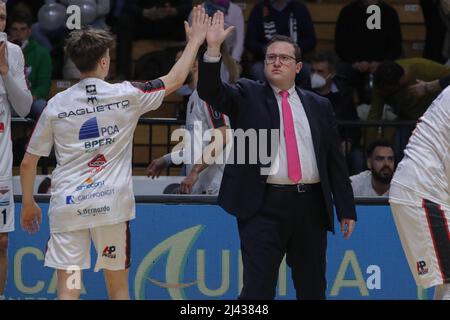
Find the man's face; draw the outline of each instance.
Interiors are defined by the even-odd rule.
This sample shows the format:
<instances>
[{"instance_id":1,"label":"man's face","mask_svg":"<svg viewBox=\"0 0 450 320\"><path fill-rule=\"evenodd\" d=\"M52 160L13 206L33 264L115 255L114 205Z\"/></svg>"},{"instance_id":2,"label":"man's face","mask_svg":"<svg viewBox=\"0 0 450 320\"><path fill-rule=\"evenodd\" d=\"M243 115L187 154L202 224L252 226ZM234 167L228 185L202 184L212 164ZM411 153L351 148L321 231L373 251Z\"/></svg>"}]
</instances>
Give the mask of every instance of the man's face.
<instances>
[{"instance_id":1,"label":"man's face","mask_svg":"<svg viewBox=\"0 0 450 320\"><path fill-rule=\"evenodd\" d=\"M9 30L10 35L11 39L15 42L22 43L29 39L31 35L31 27L30 27L25 23L18 22L14 22L11 26Z\"/></svg>"},{"instance_id":2,"label":"man's face","mask_svg":"<svg viewBox=\"0 0 450 320\"><path fill-rule=\"evenodd\" d=\"M266 52L264 72L267 80L273 85L280 88L288 88L294 85L296 76L300 71L302 67L302 63L300 62L296 63L295 56L295 51L293 45L287 42L280 42L275 42L268 47Z\"/></svg>"},{"instance_id":3,"label":"man's face","mask_svg":"<svg viewBox=\"0 0 450 320\"><path fill-rule=\"evenodd\" d=\"M6 25L6 17L7 19L6 10L6 5L4 4L0 4L0 32L4 32Z\"/></svg>"},{"instance_id":4,"label":"man's face","mask_svg":"<svg viewBox=\"0 0 450 320\"><path fill-rule=\"evenodd\" d=\"M329 67L329 63L327 61L323 61L321 62L313 62L311 66L311 72L312 74L316 74L322 77L326 82L326 84L328 84L332 81L333 75Z\"/></svg>"},{"instance_id":5,"label":"man's face","mask_svg":"<svg viewBox=\"0 0 450 320\"><path fill-rule=\"evenodd\" d=\"M385 184L389 184L393 176L394 170L394 165L395 159L393 150L389 147L378 146L380 147L376 147L371 156L368 160L368 166L372 173L373 178Z\"/></svg>"}]
</instances>

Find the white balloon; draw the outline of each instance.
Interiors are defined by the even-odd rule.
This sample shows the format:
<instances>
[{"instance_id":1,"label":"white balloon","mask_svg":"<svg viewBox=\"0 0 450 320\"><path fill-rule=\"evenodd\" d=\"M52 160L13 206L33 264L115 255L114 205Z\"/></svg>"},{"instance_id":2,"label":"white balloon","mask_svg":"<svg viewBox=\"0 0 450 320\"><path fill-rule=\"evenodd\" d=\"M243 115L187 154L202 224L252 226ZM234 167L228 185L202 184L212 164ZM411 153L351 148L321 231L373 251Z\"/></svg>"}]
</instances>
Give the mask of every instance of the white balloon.
<instances>
[{"instance_id":1,"label":"white balloon","mask_svg":"<svg viewBox=\"0 0 450 320\"><path fill-rule=\"evenodd\" d=\"M65 24L67 16L66 12L66 8L62 5L51 1L47 1L47 3L43 5L40 9L38 13L38 17L39 25L45 30L51 31L57 29L61 27Z\"/></svg>"}]
</instances>

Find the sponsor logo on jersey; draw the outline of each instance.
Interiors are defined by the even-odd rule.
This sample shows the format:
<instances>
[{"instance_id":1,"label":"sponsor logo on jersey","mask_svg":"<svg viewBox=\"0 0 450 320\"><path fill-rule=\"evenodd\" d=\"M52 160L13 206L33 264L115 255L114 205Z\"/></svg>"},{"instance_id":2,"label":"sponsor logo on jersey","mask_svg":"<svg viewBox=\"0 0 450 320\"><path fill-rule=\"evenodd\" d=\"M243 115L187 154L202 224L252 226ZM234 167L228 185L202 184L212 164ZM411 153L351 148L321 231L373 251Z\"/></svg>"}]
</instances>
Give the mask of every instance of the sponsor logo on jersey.
<instances>
[{"instance_id":1,"label":"sponsor logo on jersey","mask_svg":"<svg viewBox=\"0 0 450 320\"><path fill-rule=\"evenodd\" d=\"M91 216L102 215L106 214L110 212L110 207L105 205L106 206L94 208L86 208L81 210L77 210L77 215L80 216L84 217Z\"/></svg>"},{"instance_id":2,"label":"sponsor logo on jersey","mask_svg":"<svg viewBox=\"0 0 450 320\"><path fill-rule=\"evenodd\" d=\"M79 134L79 140L83 140L100 137L100 133L98 125L97 118L94 117L84 122L80 129Z\"/></svg>"},{"instance_id":3,"label":"sponsor logo on jersey","mask_svg":"<svg viewBox=\"0 0 450 320\"><path fill-rule=\"evenodd\" d=\"M423 275L427 274L429 270L426 265L426 262L422 260L416 262L417 267L417 271L419 275Z\"/></svg>"},{"instance_id":4,"label":"sponsor logo on jersey","mask_svg":"<svg viewBox=\"0 0 450 320\"><path fill-rule=\"evenodd\" d=\"M86 200L95 199L101 199L105 197L111 196L115 194L115 189L113 188L111 189L110 189L94 192L88 194L84 194L76 196L72 195L66 196L66 204L77 204L82 202Z\"/></svg>"},{"instance_id":5,"label":"sponsor logo on jersey","mask_svg":"<svg viewBox=\"0 0 450 320\"><path fill-rule=\"evenodd\" d=\"M111 145L115 142L115 138L109 137L120 132L118 125L111 125L103 127L99 127L98 123L97 118L94 117L84 122L80 129L79 134L79 140L86 140L90 139L101 138L100 139L88 141L85 142L85 150L89 153L94 152L103 146Z\"/></svg>"},{"instance_id":6,"label":"sponsor logo on jersey","mask_svg":"<svg viewBox=\"0 0 450 320\"><path fill-rule=\"evenodd\" d=\"M116 259L116 247L114 246L106 246L103 251L102 256L105 257L112 259Z\"/></svg>"},{"instance_id":7,"label":"sponsor logo on jersey","mask_svg":"<svg viewBox=\"0 0 450 320\"><path fill-rule=\"evenodd\" d=\"M68 112L62 112L58 114L58 119L63 119L76 116L83 116L85 115L99 113L107 111L111 111L127 109L130 105L130 101L128 100L124 100L122 101L103 105L88 107L79 108Z\"/></svg>"},{"instance_id":8,"label":"sponsor logo on jersey","mask_svg":"<svg viewBox=\"0 0 450 320\"><path fill-rule=\"evenodd\" d=\"M86 85L86 94L89 95L97 95L96 85Z\"/></svg>"},{"instance_id":9,"label":"sponsor logo on jersey","mask_svg":"<svg viewBox=\"0 0 450 320\"><path fill-rule=\"evenodd\" d=\"M70 196L66 196L66 204L75 204L75 197L71 195Z\"/></svg>"},{"instance_id":10,"label":"sponsor logo on jersey","mask_svg":"<svg viewBox=\"0 0 450 320\"><path fill-rule=\"evenodd\" d=\"M0 187L0 195L4 195L10 191L11 190L7 187Z\"/></svg>"},{"instance_id":11,"label":"sponsor logo on jersey","mask_svg":"<svg viewBox=\"0 0 450 320\"><path fill-rule=\"evenodd\" d=\"M10 206L10 201L8 200L4 200L6 201L0 201L0 207L2 207L7 206L5 207Z\"/></svg>"},{"instance_id":12,"label":"sponsor logo on jersey","mask_svg":"<svg viewBox=\"0 0 450 320\"><path fill-rule=\"evenodd\" d=\"M98 102L98 101L97 97L93 96L92 97L88 97L87 101L93 105L97 104Z\"/></svg>"},{"instance_id":13,"label":"sponsor logo on jersey","mask_svg":"<svg viewBox=\"0 0 450 320\"><path fill-rule=\"evenodd\" d=\"M76 188L76 191L82 191L84 190L93 189L104 186L104 181L96 181L91 178L87 178L84 183Z\"/></svg>"},{"instance_id":14,"label":"sponsor logo on jersey","mask_svg":"<svg viewBox=\"0 0 450 320\"><path fill-rule=\"evenodd\" d=\"M5 127L4 123L2 122L0 122L0 133L4 133Z\"/></svg>"},{"instance_id":15,"label":"sponsor logo on jersey","mask_svg":"<svg viewBox=\"0 0 450 320\"><path fill-rule=\"evenodd\" d=\"M89 167L94 168L103 167L106 163L107 161L104 155L103 154L99 154L95 156L88 164Z\"/></svg>"}]
</instances>

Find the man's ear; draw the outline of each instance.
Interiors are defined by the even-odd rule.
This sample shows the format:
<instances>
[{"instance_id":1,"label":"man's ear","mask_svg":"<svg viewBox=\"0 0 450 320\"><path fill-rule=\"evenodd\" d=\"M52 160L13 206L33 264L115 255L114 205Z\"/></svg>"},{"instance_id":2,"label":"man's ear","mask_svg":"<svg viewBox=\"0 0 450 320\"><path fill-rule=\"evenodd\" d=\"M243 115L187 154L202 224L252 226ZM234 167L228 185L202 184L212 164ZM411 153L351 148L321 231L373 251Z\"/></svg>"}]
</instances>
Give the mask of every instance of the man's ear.
<instances>
[{"instance_id":1,"label":"man's ear","mask_svg":"<svg viewBox=\"0 0 450 320\"><path fill-rule=\"evenodd\" d=\"M370 158L368 158L366 162L368 169L372 169L372 164L371 166Z\"/></svg>"},{"instance_id":2,"label":"man's ear","mask_svg":"<svg viewBox=\"0 0 450 320\"><path fill-rule=\"evenodd\" d=\"M303 66L303 63L302 62L298 62L296 65L296 73L298 74L301 70Z\"/></svg>"}]
</instances>

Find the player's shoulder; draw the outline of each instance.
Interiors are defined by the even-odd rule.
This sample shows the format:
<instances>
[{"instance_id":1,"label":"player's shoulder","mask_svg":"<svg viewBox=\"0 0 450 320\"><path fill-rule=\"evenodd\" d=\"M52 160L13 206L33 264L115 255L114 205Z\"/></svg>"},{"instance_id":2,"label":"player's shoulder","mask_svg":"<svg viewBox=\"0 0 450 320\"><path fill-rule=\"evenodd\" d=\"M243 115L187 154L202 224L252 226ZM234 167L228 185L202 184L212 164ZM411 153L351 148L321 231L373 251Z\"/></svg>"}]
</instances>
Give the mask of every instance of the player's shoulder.
<instances>
[{"instance_id":1,"label":"player's shoulder","mask_svg":"<svg viewBox=\"0 0 450 320\"><path fill-rule=\"evenodd\" d=\"M22 49L17 45L9 41L7 41L7 48L10 53L12 53L16 55L23 55L22 53Z\"/></svg>"}]
</instances>

